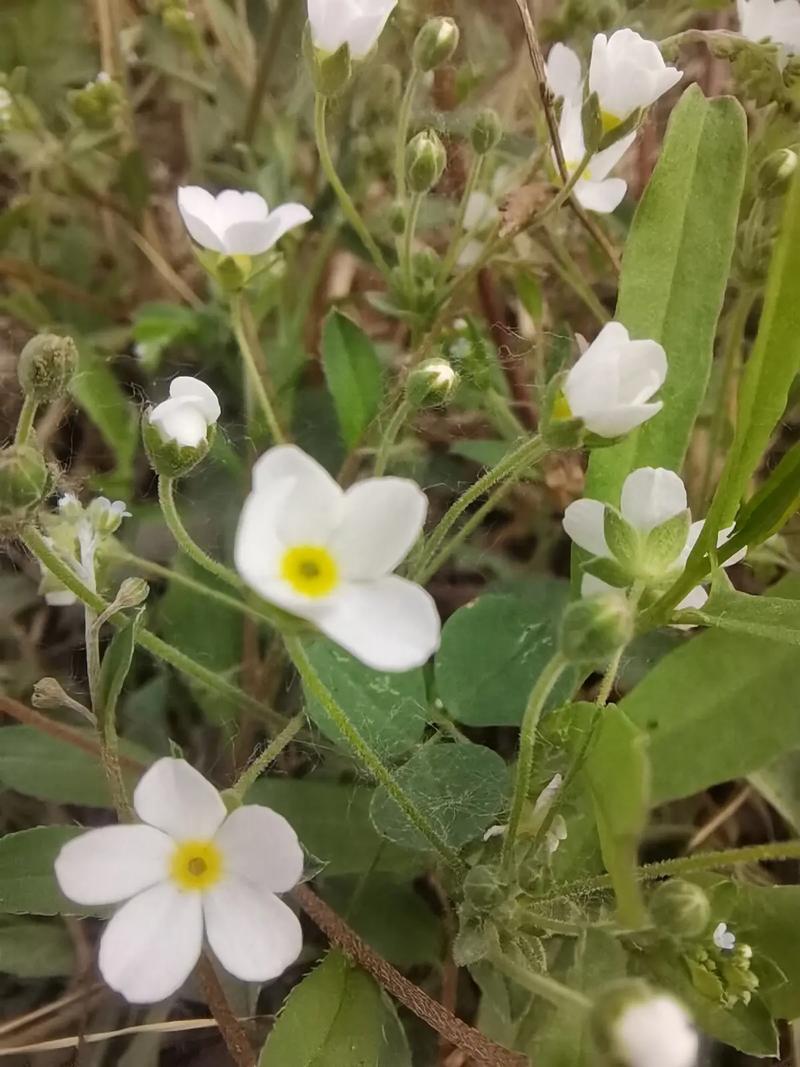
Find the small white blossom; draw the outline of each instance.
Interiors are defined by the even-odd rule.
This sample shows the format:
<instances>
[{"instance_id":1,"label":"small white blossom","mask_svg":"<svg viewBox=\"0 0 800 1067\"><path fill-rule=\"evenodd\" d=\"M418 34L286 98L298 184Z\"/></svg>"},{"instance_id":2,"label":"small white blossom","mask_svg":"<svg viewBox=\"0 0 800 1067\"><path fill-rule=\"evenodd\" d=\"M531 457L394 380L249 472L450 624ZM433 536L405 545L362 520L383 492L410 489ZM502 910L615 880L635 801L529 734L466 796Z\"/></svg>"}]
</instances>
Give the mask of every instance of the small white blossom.
<instances>
[{"instance_id":1,"label":"small white blossom","mask_svg":"<svg viewBox=\"0 0 800 1067\"><path fill-rule=\"evenodd\" d=\"M289 891L301 878L304 857L295 833L285 818L265 806L245 805L228 815L220 793L185 761L163 757L145 773L134 792L133 803L141 824L109 826L87 832L64 845L56 860L54 872L66 897L82 905L122 904L105 929L100 943L99 970L108 984L132 1003L155 1003L180 989L199 959L205 939L224 969L243 981L262 982L276 978L298 958L303 942L298 917L275 895Z\"/></svg>"},{"instance_id":2,"label":"small white blossom","mask_svg":"<svg viewBox=\"0 0 800 1067\"><path fill-rule=\"evenodd\" d=\"M95 532L100 535L113 534L119 527L123 519L131 516L124 501L117 500L112 503L107 497L98 497L91 502L86 510L86 520Z\"/></svg>"},{"instance_id":3,"label":"small white blossom","mask_svg":"<svg viewBox=\"0 0 800 1067\"><path fill-rule=\"evenodd\" d=\"M226 190L215 196L199 186L186 186L178 189L178 207L188 232L197 244L212 251L233 255L257 255L267 252L290 230L311 220L312 216L307 208L297 203L286 203L270 212L267 202L257 193Z\"/></svg>"},{"instance_id":4,"label":"small white blossom","mask_svg":"<svg viewBox=\"0 0 800 1067\"><path fill-rule=\"evenodd\" d=\"M308 0L307 6L311 35L314 46L324 52L333 53L345 44L349 46L351 56L355 59L363 59L376 44L398 0Z\"/></svg>"},{"instance_id":5,"label":"small white blossom","mask_svg":"<svg viewBox=\"0 0 800 1067\"><path fill-rule=\"evenodd\" d=\"M557 773L539 795L536 800L534 807L534 815L544 816L549 810L561 789L563 782L563 776L559 773Z\"/></svg>"},{"instance_id":6,"label":"small white blossom","mask_svg":"<svg viewBox=\"0 0 800 1067\"><path fill-rule=\"evenodd\" d=\"M598 436L613 438L626 434L658 413L663 406L661 402L649 402L665 381L667 373L667 358L663 347L654 340L632 340L626 328L619 323L613 322L606 325L568 373L563 391L571 415L582 420L587 429Z\"/></svg>"},{"instance_id":7,"label":"small white blossom","mask_svg":"<svg viewBox=\"0 0 800 1067\"><path fill-rule=\"evenodd\" d=\"M660 994L647 999L634 1002L625 1008L615 1022L613 1030L615 1049L627 1067L692 1067L696 1062L699 1049L698 1035L687 1012L679 1002L669 995Z\"/></svg>"},{"instance_id":8,"label":"small white blossom","mask_svg":"<svg viewBox=\"0 0 800 1067\"><path fill-rule=\"evenodd\" d=\"M247 584L267 600L305 619L368 666L385 671L404 671L424 664L439 645L441 620L431 596L421 587L392 573L406 556L423 530L428 500L414 481L391 477L366 479L344 492L322 466L295 446L278 446L265 453L253 467L253 487L240 517L235 546L236 567Z\"/></svg>"},{"instance_id":9,"label":"small white blossom","mask_svg":"<svg viewBox=\"0 0 800 1067\"><path fill-rule=\"evenodd\" d=\"M594 39L589 72L589 91L598 94L601 115L605 130L611 130L625 121L635 111L649 107L682 79L683 73L676 68L667 66L657 45L629 29L621 29L608 37L604 34L597 34Z\"/></svg>"},{"instance_id":10,"label":"small white blossom","mask_svg":"<svg viewBox=\"0 0 800 1067\"><path fill-rule=\"evenodd\" d=\"M755 42L770 40L789 54L800 52L800 0L736 0L742 35L749 40Z\"/></svg>"},{"instance_id":11,"label":"small white blossom","mask_svg":"<svg viewBox=\"0 0 800 1067\"><path fill-rule=\"evenodd\" d=\"M156 426L166 441L173 441L183 447L196 447L206 439L210 427L216 423L221 413L219 401L215 393L204 383L196 378L180 376L170 382L170 398L157 405L149 414L149 421Z\"/></svg>"},{"instance_id":12,"label":"small white blossom","mask_svg":"<svg viewBox=\"0 0 800 1067\"><path fill-rule=\"evenodd\" d=\"M713 942L718 949L726 951L733 951L736 945L736 936L728 927L726 923L722 922L718 924L713 933Z\"/></svg>"}]
</instances>

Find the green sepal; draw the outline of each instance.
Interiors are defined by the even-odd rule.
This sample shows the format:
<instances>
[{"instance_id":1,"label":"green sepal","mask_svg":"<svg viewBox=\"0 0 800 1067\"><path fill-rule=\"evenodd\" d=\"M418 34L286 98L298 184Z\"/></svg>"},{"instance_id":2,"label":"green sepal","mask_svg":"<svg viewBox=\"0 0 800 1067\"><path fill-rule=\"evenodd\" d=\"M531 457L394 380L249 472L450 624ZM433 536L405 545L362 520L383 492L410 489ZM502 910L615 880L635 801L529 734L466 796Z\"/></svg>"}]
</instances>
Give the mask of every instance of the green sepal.
<instances>
[{"instance_id":1,"label":"green sepal","mask_svg":"<svg viewBox=\"0 0 800 1067\"><path fill-rule=\"evenodd\" d=\"M659 577L674 564L686 546L691 523L691 513L686 509L650 531L645 537L643 551L643 564L647 572Z\"/></svg>"},{"instance_id":2,"label":"green sepal","mask_svg":"<svg viewBox=\"0 0 800 1067\"><path fill-rule=\"evenodd\" d=\"M622 517L619 511L607 504L604 513L604 536L609 549L614 559L624 567L628 573L633 573L639 568L642 552L642 539L640 533Z\"/></svg>"},{"instance_id":3,"label":"green sepal","mask_svg":"<svg viewBox=\"0 0 800 1067\"><path fill-rule=\"evenodd\" d=\"M165 439L158 428L150 420L150 412L149 408L143 415L141 424L143 444L151 466L158 475L173 479L185 476L201 462L205 459L213 445L216 435L216 425L212 424L208 428L206 439L195 446L182 446L176 442Z\"/></svg>"},{"instance_id":4,"label":"green sepal","mask_svg":"<svg viewBox=\"0 0 800 1067\"><path fill-rule=\"evenodd\" d=\"M622 122L610 130L603 134L597 146L597 151L603 151L621 140L639 127L643 119L645 113L643 109L638 109L633 112Z\"/></svg>"},{"instance_id":5,"label":"green sepal","mask_svg":"<svg viewBox=\"0 0 800 1067\"><path fill-rule=\"evenodd\" d=\"M303 53L310 71L315 88L319 95L330 98L340 94L350 81L352 74L352 59L349 46L346 42L333 53L326 52L316 47L313 42L310 26L307 22L303 35L302 43Z\"/></svg>"},{"instance_id":6,"label":"green sepal","mask_svg":"<svg viewBox=\"0 0 800 1067\"><path fill-rule=\"evenodd\" d=\"M626 568L616 560L604 557L595 557L582 564L582 570L587 573L616 588L624 589L632 585L634 577Z\"/></svg>"}]
</instances>

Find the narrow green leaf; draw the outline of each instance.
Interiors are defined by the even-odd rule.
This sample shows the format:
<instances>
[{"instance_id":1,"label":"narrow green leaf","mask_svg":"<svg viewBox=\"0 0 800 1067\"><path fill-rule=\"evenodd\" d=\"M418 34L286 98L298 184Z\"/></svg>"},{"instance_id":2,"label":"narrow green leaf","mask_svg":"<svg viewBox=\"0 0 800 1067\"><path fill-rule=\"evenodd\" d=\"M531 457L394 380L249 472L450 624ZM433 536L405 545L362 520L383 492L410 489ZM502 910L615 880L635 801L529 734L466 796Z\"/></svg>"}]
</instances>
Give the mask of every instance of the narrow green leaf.
<instances>
[{"instance_id":1,"label":"narrow green leaf","mask_svg":"<svg viewBox=\"0 0 800 1067\"><path fill-rule=\"evenodd\" d=\"M411 1067L410 1052L395 1011L373 979L336 952L331 952L291 993L261 1053L258 1067L399 1067Z\"/></svg>"},{"instance_id":2,"label":"narrow green leaf","mask_svg":"<svg viewBox=\"0 0 800 1067\"><path fill-rule=\"evenodd\" d=\"M770 596L754 596L730 589L716 589L702 608L681 613L681 618L688 622L724 630L733 633L746 634L800 647L800 603L796 600Z\"/></svg>"},{"instance_id":3,"label":"narrow green leaf","mask_svg":"<svg viewBox=\"0 0 800 1067\"><path fill-rule=\"evenodd\" d=\"M54 873L54 861L65 843L84 832L80 828L63 826L41 826L0 837L0 914L75 915L98 914L98 909L84 908L68 900L59 890Z\"/></svg>"},{"instance_id":4,"label":"narrow green leaf","mask_svg":"<svg viewBox=\"0 0 800 1067\"><path fill-rule=\"evenodd\" d=\"M598 736L589 753L585 766L585 774L591 790L604 862L613 882L621 923L633 928L645 924L647 916L636 874L639 840L646 825L649 807L650 769L646 748L646 736L630 720L620 708L611 706L605 711Z\"/></svg>"},{"instance_id":5,"label":"narrow green leaf","mask_svg":"<svg viewBox=\"0 0 800 1067\"><path fill-rule=\"evenodd\" d=\"M800 508L800 442L791 448L758 491L742 508L737 516L736 527L733 536L743 544L752 547L760 545L782 529L785 524Z\"/></svg>"},{"instance_id":6,"label":"narrow green leaf","mask_svg":"<svg viewBox=\"0 0 800 1067\"><path fill-rule=\"evenodd\" d=\"M457 849L480 836L496 818L507 802L509 787L508 769L502 758L489 748L466 742L433 744L422 748L396 772L396 779L418 808L423 811L447 844ZM382 787L375 791L370 809L373 822L379 832L391 841L409 848L424 850L430 847L428 841L408 820L396 803Z\"/></svg>"},{"instance_id":7,"label":"narrow green leaf","mask_svg":"<svg viewBox=\"0 0 800 1067\"><path fill-rule=\"evenodd\" d=\"M665 402L662 412L615 447L594 451L590 463L587 496L617 504L624 477L634 469L649 465L680 469L709 380L715 333L730 270L747 154L746 118L735 98L706 99L698 86L689 87L673 112L658 165L639 205L625 251L616 318L628 328L634 338L651 338L663 344L669 361L668 377L659 397Z\"/></svg>"},{"instance_id":8,"label":"narrow green leaf","mask_svg":"<svg viewBox=\"0 0 800 1067\"><path fill-rule=\"evenodd\" d=\"M63 923L24 919L4 919L0 924L0 972L31 979L57 977L71 974L75 963L74 943Z\"/></svg>"},{"instance_id":9,"label":"narrow green leaf","mask_svg":"<svg viewBox=\"0 0 800 1067\"><path fill-rule=\"evenodd\" d=\"M373 343L355 323L334 309L328 316L323 327L322 352L325 375L335 406L343 438L347 447L354 447L378 412L383 392L383 372Z\"/></svg>"},{"instance_id":10,"label":"narrow green leaf","mask_svg":"<svg viewBox=\"0 0 800 1067\"><path fill-rule=\"evenodd\" d=\"M131 666L136 645L136 637L143 618L143 610L139 609L125 628L117 631L103 657L99 681L97 698L99 719L104 720L106 716L116 718L117 704Z\"/></svg>"}]
</instances>

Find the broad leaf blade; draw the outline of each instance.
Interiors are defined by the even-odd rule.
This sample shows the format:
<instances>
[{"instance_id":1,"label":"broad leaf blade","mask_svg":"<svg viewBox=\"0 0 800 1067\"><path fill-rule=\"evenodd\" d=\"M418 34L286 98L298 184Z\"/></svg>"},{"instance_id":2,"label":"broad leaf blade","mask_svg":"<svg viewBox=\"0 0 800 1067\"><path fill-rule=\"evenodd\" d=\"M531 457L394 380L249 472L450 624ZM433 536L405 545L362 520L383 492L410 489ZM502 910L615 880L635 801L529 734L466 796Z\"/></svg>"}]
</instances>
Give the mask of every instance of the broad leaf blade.
<instances>
[{"instance_id":1,"label":"broad leaf blade","mask_svg":"<svg viewBox=\"0 0 800 1067\"><path fill-rule=\"evenodd\" d=\"M60 892L54 873L54 862L63 845L84 832L80 828L61 826L42 826L0 837L0 914L75 915L98 914L98 908L85 908L70 901Z\"/></svg>"},{"instance_id":2,"label":"broad leaf blade","mask_svg":"<svg viewBox=\"0 0 800 1067\"><path fill-rule=\"evenodd\" d=\"M322 345L324 370L330 392L333 398L343 438L347 447L354 447L378 412L383 392L383 372L373 343L356 324L338 311L333 310L324 323Z\"/></svg>"}]
</instances>

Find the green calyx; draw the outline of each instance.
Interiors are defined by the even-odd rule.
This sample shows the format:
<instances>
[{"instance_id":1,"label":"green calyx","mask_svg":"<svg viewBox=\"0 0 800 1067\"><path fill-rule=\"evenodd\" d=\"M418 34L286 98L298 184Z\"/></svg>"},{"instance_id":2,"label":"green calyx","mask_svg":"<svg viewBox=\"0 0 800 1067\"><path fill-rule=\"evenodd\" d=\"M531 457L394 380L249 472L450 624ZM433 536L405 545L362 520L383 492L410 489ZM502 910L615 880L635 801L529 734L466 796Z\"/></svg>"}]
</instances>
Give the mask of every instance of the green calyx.
<instances>
[{"instance_id":1,"label":"green calyx","mask_svg":"<svg viewBox=\"0 0 800 1067\"><path fill-rule=\"evenodd\" d=\"M160 476L173 479L181 478L186 475L205 459L213 444L216 434L216 425L209 426L206 438L195 446L184 446L173 440L164 437L160 430L150 420L150 412L146 411L142 419L142 440L152 469Z\"/></svg>"},{"instance_id":2,"label":"green calyx","mask_svg":"<svg viewBox=\"0 0 800 1067\"><path fill-rule=\"evenodd\" d=\"M6 533L29 520L53 488L53 475L43 456L35 447L28 445L13 445L0 450L0 530Z\"/></svg>"},{"instance_id":3,"label":"green calyx","mask_svg":"<svg viewBox=\"0 0 800 1067\"><path fill-rule=\"evenodd\" d=\"M69 337L64 337L53 334L38 334L28 341L20 354L17 368L20 385L25 395L38 403L49 403L61 397L66 391L76 371L78 362L78 353L74 341Z\"/></svg>"}]
</instances>

